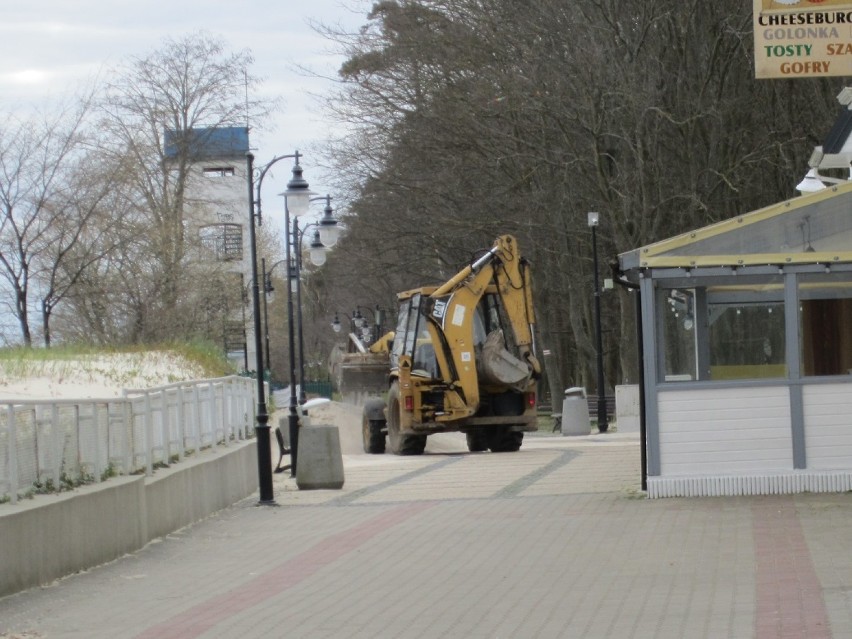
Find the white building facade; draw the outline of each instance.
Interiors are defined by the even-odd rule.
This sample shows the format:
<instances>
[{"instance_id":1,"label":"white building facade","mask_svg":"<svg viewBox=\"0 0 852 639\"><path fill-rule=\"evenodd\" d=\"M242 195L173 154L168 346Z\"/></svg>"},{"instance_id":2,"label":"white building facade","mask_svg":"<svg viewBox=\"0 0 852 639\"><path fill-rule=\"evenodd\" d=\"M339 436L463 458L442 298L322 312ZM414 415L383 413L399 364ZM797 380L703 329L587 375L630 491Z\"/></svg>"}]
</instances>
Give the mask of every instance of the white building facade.
<instances>
[{"instance_id":1,"label":"white building facade","mask_svg":"<svg viewBox=\"0 0 852 639\"><path fill-rule=\"evenodd\" d=\"M638 293L642 362L642 442L647 491L650 497L852 491L852 183L845 183L775 205L620 255L619 264L624 282Z\"/></svg>"},{"instance_id":2,"label":"white building facade","mask_svg":"<svg viewBox=\"0 0 852 639\"><path fill-rule=\"evenodd\" d=\"M194 256L200 260L216 262L222 274L223 298L227 306L225 319L217 324L218 337L227 356L242 370L254 370L256 361L255 341L251 313L250 294L252 281L250 235L251 216L248 192L250 182L246 157L249 150L248 128L244 127L195 128L181 141L172 132L166 132L166 156L176 158L181 153L187 153L189 172L185 197L189 242L200 249Z\"/></svg>"}]
</instances>

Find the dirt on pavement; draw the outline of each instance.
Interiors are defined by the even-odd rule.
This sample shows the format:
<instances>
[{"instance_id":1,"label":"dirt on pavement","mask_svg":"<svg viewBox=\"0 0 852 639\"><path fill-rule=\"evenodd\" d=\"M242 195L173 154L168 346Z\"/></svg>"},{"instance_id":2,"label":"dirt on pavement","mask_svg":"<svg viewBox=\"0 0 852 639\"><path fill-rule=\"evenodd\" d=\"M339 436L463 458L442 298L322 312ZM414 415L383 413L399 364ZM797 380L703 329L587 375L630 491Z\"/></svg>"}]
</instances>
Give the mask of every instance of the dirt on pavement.
<instances>
[{"instance_id":1,"label":"dirt on pavement","mask_svg":"<svg viewBox=\"0 0 852 639\"><path fill-rule=\"evenodd\" d=\"M311 425L332 425L338 427L341 446L341 453L345 455L364 455L361 432L362 414L362 406L334 401L325 404L311 408L309 412L309 417ZM466 437L461 433L442 433L429 436L427 440L426 453L448 453L467 452ZM277 425L279 418L286 418L288 411L279 409L275 414L273 425Z\"/></svg>"}]
</instances>

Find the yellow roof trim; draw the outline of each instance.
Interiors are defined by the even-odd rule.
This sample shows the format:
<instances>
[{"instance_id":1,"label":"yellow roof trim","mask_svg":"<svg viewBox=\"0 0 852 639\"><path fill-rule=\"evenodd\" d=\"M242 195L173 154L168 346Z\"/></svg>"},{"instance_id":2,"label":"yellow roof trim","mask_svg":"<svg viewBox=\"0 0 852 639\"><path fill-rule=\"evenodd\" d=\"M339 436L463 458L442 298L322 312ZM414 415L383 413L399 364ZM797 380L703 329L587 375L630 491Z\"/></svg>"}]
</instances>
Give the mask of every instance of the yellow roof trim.
<instances>
[{"instance_id":1,"label":"yellow roof trim","mask_svg":"<svg viewBox=\"0 0 852 639\"><path fill-rule=\"evenodd\" d=\"M645 257L643 254L640 258L640 267L681 267L685 268L700 267L726 267L772 265L852 262L852 250L843 252L817 252L773 253L691 256L670 256L672 255Z\"/></svg>"},{"instance_id":2,"label":"yellow roof trim","mask_svg":"<svg viewBox=\"0 0 852 639\"><path fill-rule=\"evenodd\" d=\"M833 185L819 192L801 196L701 228L637 249L641 266L665 266L669 264L647 263L656 255L673 250L769 219L852 191L852 182L838 185ZM754 256L737 255L726 257L735 259L722 263L726 265L736 264L741 260L748 260ZM756 262L749 261L745 263L778 263L767 254L761 254L761 259ZM808 253L811 259L793 260L798 262L811 263L815 261L813 253ZM709 260L711 255L691 258L696 262ZM684 260L691 259L687 256L674 258L679 267ZM712 256L718 258L724 256ZM719 265L718 261L713 265Z\"/></svg>"}]
</instances>

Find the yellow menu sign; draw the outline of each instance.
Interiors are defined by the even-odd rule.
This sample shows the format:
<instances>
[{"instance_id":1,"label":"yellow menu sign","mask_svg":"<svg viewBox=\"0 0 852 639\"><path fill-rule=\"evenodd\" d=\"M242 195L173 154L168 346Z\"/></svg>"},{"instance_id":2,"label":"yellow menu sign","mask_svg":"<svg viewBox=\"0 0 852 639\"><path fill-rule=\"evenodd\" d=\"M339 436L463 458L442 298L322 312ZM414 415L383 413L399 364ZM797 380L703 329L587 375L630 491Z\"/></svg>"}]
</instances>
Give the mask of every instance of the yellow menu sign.
<instances>
[{"instance_id":1,"label":"yellow menu sign","mask_svg":"<svg viewBox=\"0 0 852 639\"><path fill-rule=\"evenodd\" d=\"M852 75L852 0L753 0L754 11L755 77L761 79Z\"/></svg>"}]
</instances>

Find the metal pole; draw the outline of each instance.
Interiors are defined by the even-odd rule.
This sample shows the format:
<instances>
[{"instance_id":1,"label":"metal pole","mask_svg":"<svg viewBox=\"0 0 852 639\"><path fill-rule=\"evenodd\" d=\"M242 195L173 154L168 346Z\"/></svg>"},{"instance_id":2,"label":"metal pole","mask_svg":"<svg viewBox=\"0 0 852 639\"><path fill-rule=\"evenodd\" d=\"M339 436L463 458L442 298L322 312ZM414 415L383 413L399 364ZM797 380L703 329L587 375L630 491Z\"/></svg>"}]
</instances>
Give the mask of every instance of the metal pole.
<instances>
[{"instance_id":1,"label":"metal pole","mask_svg":"<svg viewBox=\"0 0 852 639\"><path fill-rule=\"evenodd\" d=\"M265 258L262 258L263 288L263 298L264 302L263 307L263 318L265 337L265 344L266 362L265 371L271 371L270 343L268 317L268 302L267 298L268 294L268 281L269 275L266 270L265 265Z\"/></svg>"},{"instance_id":2,"label":"metal pole","mask_svg":"<svg viewBox=\"0 0 852 639\"><path fill-rule=\"evenodd\" d=\"M643 332L643 323L641 297L641 290L637 287L635 292L636 320L637 331L639 384L640 412L640 445L641 467L641 489L647 492L647 453L646 430L645 401L644 355Z\"/></svg>"},{"instance_id":3,"label":"metal pole","mask_svg":"<svg viewBox=\"0 0 852 639\"><path fill-rule=\"evenodd\" d=\"M606 405L602 339L601 320L600 290L598 278L598 259L596 233L596 226L592 226L594 282L595 320L597 372L597 420L599 432L604 434L608 429L608 421Z\"/></svg>"},{"instance_id":4,"label":"metal pole","mask_svg":"<svg viewBox=\"0 0 852 639\"><path fill-rule=\"evenodd\" d=\"M288 421L290 442L291 469L291 477L295 477L297 466L297 456L299 432L299 422L297 410L295 349L294 315L293 298L290 284L288 280L287 292L289 363L290 392ZM285 195L285 207L286 259L288 270L291 262L291 240L295 237L297 218L293 219L293 231L290 235L289 209Z\"/></svg>"},{"instance_id":5,"label":"metal pole","mask_svg":"<svg viewBox=\"0 0 852 639\"><path fill-rule=\"evenodd\" d=\"M295 259L295 272L296 284L298 331L299 367L299 404L303 405L306 401L306 397L304 371L304 354L303 321L301 294L301 285L302 247L301 242L304 229L299 232L297 223L294 220L294 229L297 231L295 248L296 252Z\"/></svg>"},{"instance_id":6,"label":"metal pole","mask_svg":"<svg viewBox=\"0 0 852 639\"><path fill-rule=\"evenodd\" d=\"M257 449L260 505L275 505L272 481L272 469L269 418L267 411L263 374L263 358L261 338L261 326L259 292L257 268L257 255L255 221L255 207L253 187L253 167L254 155L247 153L247 173L250 225L249 223L252 284L252 293L255 346L256 350L257 402L257 410L255 432L257 443Z\"/></svg>"}]
</instances>

